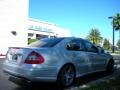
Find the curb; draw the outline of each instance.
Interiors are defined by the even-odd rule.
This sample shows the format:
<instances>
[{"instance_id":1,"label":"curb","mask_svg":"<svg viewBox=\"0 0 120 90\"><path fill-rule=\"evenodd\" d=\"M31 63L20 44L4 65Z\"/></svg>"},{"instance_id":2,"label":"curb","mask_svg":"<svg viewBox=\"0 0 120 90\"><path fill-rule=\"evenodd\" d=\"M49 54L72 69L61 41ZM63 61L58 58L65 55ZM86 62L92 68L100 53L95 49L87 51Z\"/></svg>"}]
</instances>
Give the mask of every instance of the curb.
<instances>
[{"instance_id":1,"label":"curb","mask_svg":"<svg viewBox=\"0 0 120 90\"><path fill-rule=\"evenodd\" d=\"M0 54L0 61L2 58L2 60L6 58L6 55L4 54Z\"/></svg>"},{"instance_id":2,"label":"curb","mask_svg":"<svg viewBox=\"0 0 120 90\"><path fill-rule=\"evenodd\" d=\"M6 58L6 56L0 56L0 60L5 60Z\"/></svg>"}]
</instances>

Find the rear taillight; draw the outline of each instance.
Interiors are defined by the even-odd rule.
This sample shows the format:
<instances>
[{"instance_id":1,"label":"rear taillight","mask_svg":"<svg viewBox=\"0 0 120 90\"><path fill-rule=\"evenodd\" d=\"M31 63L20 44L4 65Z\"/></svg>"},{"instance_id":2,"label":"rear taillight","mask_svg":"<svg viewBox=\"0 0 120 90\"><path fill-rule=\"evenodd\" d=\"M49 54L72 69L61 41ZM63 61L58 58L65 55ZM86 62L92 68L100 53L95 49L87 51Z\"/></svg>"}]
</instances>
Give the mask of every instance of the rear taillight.
<instances>
[{"instance_id":1,"label":"rear taillight","mask_svg":"<svg viewBox=\"0 0 120 90\"><path fill-rule=\"evenodd\" d=\"M38 53L34 51L30 53L25 61L25 63L30 64L40 64L44 62L45 61L43 57L43 56Z\"/></svg>"}]
</instances>

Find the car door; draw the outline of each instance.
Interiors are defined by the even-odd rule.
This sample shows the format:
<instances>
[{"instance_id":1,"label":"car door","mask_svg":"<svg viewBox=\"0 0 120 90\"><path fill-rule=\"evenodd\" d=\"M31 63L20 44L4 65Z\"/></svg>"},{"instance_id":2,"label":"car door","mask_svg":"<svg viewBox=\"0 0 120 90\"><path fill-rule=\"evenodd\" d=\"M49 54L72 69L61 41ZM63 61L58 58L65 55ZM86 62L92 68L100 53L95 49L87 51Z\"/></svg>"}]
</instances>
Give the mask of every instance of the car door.
<instances>
[{"instance_id":1,"label":"car door","mask_svg":"<svg viewBox=\"0 0 120 90\"><path fill-rule=\"evenodd\" d=\"M67 51L69 55L68 54L69 58L73 59L72 60L72 64L73 62L76 67L77 75L81 75L86 73L90 71L90 69L88 61L88 56L86 54L84 45L82 40L80 39L75 39L71 41L67 44L70 45L70 48L67 48Z\"/></svg>"},{"instance_id":2,"label":"car door","mask_svg":"<svg viewBox=\"0 0 120 90\"><path fill-rule=\"evenodd\" d=\"M91 62L92 67L92 71L104 70L102 69L104 69L106 64L105 65L106 61L106 55L104 53L100 53L98 48L91 43L86 41L85 43L86 49L86 53L88 54L90 62L89 60L90 64Z\"/></svg>"}]
</instances>

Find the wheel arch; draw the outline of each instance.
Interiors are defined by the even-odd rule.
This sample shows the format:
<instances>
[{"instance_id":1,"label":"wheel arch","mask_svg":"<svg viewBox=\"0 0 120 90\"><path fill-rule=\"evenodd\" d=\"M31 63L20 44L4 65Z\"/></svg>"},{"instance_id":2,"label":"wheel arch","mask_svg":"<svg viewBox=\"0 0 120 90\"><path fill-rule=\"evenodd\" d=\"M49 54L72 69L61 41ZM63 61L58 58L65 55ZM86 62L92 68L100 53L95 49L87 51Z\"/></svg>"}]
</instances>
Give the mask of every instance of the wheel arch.
<instances>
[{"instance_id":1,"label":"wheel arch","mask_svg":"<svg viewBox=\"0 0 120 90\"><path fill-rule=\"evenodd\" d=\"M113 61L114 63L114 59L112 58L110 58L107 63L108 66L109 62Z\"/></svg>"},{"instance_id":2,"label":"wheel arch","mask_svg":"<svg viewBox=\"0 0 120 90\"><path fill-rule=\"evenodd\" d=\"M110 58L107 63L106 68L106 72L108 73L112 73L114 69L115 62L113 58ZM112 64L112 68L111 66Z\"/></svg>"}]
</instances>

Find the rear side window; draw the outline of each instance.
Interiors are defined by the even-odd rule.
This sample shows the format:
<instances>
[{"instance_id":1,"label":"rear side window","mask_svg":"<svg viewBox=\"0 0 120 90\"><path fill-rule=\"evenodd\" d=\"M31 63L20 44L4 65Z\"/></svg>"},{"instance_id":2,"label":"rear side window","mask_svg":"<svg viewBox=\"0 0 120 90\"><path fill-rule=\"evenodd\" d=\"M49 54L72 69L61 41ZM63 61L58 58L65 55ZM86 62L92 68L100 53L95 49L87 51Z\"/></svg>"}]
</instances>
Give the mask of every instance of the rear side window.
<instances>
[{"instance_id":1,"label":"rear side window","mask_svg":"<svg viewBox=\"0 0 120 90\"><path fill-rule=\"evenodd\" d=\"M64 39L65 38L45 38L40 40L39 40L28 45L28 47L53 47Z\"/></svg>"}]
</instances>

